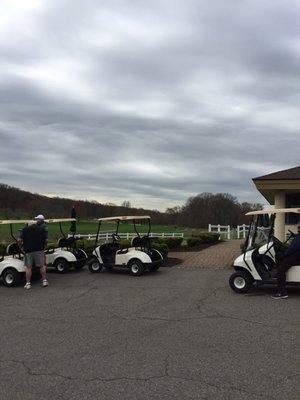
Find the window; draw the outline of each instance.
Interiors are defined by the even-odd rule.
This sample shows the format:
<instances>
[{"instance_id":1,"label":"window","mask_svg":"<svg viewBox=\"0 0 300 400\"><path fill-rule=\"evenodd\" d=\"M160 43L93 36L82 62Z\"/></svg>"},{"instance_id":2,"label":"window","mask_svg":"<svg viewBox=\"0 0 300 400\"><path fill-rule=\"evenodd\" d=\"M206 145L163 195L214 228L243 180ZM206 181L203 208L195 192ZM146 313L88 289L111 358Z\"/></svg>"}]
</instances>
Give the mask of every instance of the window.
<instances>
[{"instance_id":1,"label":"window","mask_svg":"<svg viewBox=\"0 0 300 400\"><path fill-rule=\"evenodd\" d=\"M300 193L295 193L293 194L287 194L286 197L286 207L289 208L294 208L299 207L300 209ZM300 226L300 214L292 214L292 213L286 215L286 224L296 225L299 224Z\"/></svg>"}]
</instances>

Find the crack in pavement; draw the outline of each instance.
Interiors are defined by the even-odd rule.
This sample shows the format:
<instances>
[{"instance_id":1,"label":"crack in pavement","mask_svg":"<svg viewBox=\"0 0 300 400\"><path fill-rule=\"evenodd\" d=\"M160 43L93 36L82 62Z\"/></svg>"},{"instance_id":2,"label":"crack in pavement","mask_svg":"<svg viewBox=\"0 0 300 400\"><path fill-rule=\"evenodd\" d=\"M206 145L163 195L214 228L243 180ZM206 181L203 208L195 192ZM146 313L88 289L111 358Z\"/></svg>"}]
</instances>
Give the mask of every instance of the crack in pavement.
<instances>
[{"instance_id":1,"label":"crack in pavement","mask_svg":"<svg viewBox=\"0 0 300 400\"><path fill-rule=\"evenodd\" d=\"M74 300L76 300L82 298L91 292L91 291L96 290L99 288L95 286L88 287L88 288L81 293L70 297L65 300L65 303L69 303Z\"/></svg>"},{"instance_id":2,"label":"crack in pavement","mask_svg":"<svg viewBox=\"0 0 300 400\"><path fill-rule=\"evenodd\" d=\"M166 378L173 379L201 384L211 387L219 391L232 391L249 395L254 395L258 398L268 399L272 400L273 399L265 394L261 394L253 392L231 385L226 385L226 383L218 384L213 383L207 380L200 377L194 378L181 375L174 375L169 372L170 364L170 357L169 355L164 359L162 369L162 373L157 375L151 375L147 377L142 378L127 376L122 376L111 378L95 377L97 378L83 378L71 376L60 374L53 372L51 373L35 372L27 365L25 361L17 360L13 359L9 360L0 360L1 364L13 363L21 365L30 376L45 377L54 377L65 380L70 381L75 381L82 382L86 384L90 383L99 382L108 383L120 381L134 381L147 382L153 380L158 380ZM69 389L67 388L64 393Z\"/></svg>"}]
</instances>

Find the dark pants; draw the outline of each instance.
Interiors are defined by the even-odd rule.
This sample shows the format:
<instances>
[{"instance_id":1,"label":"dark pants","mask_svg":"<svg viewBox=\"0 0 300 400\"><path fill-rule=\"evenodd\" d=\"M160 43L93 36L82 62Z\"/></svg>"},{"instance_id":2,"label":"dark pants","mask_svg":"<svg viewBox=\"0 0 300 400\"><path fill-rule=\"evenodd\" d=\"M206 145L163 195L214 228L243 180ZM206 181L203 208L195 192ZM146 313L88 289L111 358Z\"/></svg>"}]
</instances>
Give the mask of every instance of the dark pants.
<instances>
[{"instance_id":1,"label":"dark pants","mask_svg":"<svg viewBox=\"0 0 300 400\"><path fill-rule=\"evenodd\" d=\"M282 294L286 294L286 274L287 270L293 266L300 265L300 252L297 252L293 254L285 257L281 260L277 267L277 279L278 291Z\"/></svg>"}]
</instances>

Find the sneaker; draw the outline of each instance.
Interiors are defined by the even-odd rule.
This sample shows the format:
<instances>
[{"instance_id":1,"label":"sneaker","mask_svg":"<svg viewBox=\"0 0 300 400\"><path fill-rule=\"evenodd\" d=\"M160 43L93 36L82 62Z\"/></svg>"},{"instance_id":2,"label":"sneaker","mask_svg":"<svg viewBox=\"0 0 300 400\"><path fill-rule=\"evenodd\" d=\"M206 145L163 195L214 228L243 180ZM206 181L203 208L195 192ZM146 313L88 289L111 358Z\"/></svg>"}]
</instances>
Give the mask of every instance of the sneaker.
<instances>
[{"instance_id":1,"label":"sneaker","mask_svg":"<svg viewBox=\"0 0 300 400\"><path fill-rule=\"evenodd\" d=\"M288 295L286 294L277 293L273 295L272 294L271 298L276 299L287 299L288 297Z\"/></svg>"},{"instance_id":2,"label":"sneaker","mask_svg":"<svg viewBox=\"0 0 300 400\"><path fill-rule=\"evenodd\" d=\"M24 287L24 289L28 290L31 289L31 283L29 282L27 282Z\"/></svg>"},{"instance_id":3,"label":"sneaker","mask_svg":"<svg viewBox=\"0 0 300 400\"><path fill-rule=\"evenodd\" d=\"M42 287L46 287L50 285L49 284L47 280L48 279L44 279L42 282Z\"/></svg>"}]
</instances>

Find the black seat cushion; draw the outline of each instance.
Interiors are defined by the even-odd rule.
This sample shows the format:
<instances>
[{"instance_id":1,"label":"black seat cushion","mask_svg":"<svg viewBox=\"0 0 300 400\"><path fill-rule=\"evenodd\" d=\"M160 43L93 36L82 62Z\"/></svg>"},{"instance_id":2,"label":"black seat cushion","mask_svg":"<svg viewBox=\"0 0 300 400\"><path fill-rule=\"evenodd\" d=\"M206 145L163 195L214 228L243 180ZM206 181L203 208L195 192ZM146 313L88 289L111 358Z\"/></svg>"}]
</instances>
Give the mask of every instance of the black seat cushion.
<instances>
[{"instance_id":1,"label":"black seat cushion","mask_svg":"<svg viewBox=\"0 0 300 400\"><path fill-rule=\"evenodd\" d=\"M6 251L8 255L12 256L16 255L19 255L21 252L19 245L17 243L13 243L8 245Z\"/></svg>"},{"instance_id":2,"label":"black seat cushion","mask_svg":"<svg viewBox=\"0 0 300 400\"><path fill-rule=\"evenodd\" d=\"M142 238L137 236L133 238L131 242L132 247L141 247L142 245Z\"/></svg>"},{"instance_id":3,"label":"black seat cushion","mask_svg":"<svg viewBox=\"0 0 300 400\"><path fill-rule=\"evenodd\" d=\"M72 247L75 241L75 238L72 237L66 238L63 237L58 240L58 247L64 247L69 248L67 247Z\"/></svg>"},{"instance_id":4,"label":"black seat cushion","mask_svg":"<svg viewBox=\"0 0 300 400\"><path fill-rule=\"evenodd\" d=\"M138 237L139 236L132 238L132 247L139 247L143 248L149 246L149 244L150 240L148 236Z\"/></svg>"}]
</instances>

